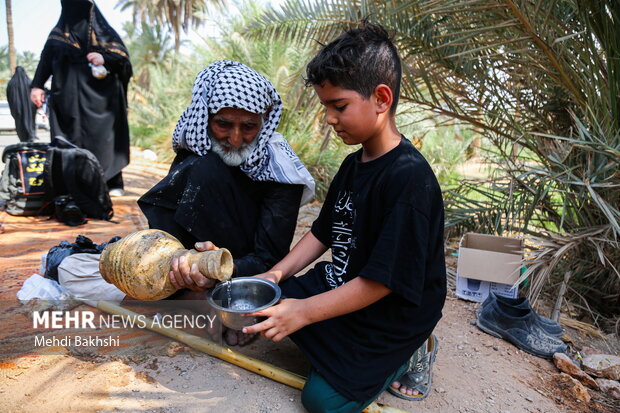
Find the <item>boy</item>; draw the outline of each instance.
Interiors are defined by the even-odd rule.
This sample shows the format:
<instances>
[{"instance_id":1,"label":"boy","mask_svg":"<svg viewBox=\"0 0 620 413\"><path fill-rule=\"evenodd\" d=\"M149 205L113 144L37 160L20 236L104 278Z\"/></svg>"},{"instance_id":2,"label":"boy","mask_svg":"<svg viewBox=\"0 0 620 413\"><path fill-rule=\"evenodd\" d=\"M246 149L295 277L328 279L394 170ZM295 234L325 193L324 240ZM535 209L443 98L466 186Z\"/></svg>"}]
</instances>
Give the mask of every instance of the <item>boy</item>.
<instances>
[{"instance_id":1,"label":"boy","mask_svg":"<svg viewBox=\"0 0 620 413\"><path fill-rule=\"evenodd\" d=\"M278 341L289 335L309 359L313 368L302 394L302 401L308 411L360 411L391 385L394 392L405 397L415 394L398 383L410 367L408 359L429 337L440 318L446 292L443 234L443 205L440 188L430 167L418 151L396 130L395 115L400 86L401 70L398 54L386 31L378 26L367 23L358 29L350 30L323 48L307 66L307 84L312 85L325 108L327 121L347 145L361 144L362 148L345 159L332 182L320 214L310 230L284 259L268 272L257 276L279 283L285 298L278 305L254 314L268 318L243 330L247 333L261 332L265 337ZM291 277L325 252L330 247L333 262L321 262L302 277Z\"/></svg>"}]
</instances>

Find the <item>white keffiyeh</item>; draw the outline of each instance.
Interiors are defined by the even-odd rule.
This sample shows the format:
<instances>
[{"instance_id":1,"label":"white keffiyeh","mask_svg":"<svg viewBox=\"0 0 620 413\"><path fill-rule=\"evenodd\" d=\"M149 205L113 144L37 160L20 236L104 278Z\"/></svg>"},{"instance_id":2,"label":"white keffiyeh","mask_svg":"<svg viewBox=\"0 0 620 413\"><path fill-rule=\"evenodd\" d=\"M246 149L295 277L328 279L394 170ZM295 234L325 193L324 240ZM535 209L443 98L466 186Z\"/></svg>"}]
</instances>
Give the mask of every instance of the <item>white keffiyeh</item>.
<instances>
[{"instance_id":1,"label":"white keffiyeh","mask_svg":"<svg viewBox=\"0 0 620 413\"><path fill-rule=\"evenodd\" d=\"M201 156L211 151L212 143L208 131L209 115L213 115L223 108L235 108L262 115L268 113L257 136L257 145L244 162L240 165L240 169L251 179L257 181L270 181L288 184L300 184L305 186L301 204L309 202L314 196L315 183L312 177L288 143L276 130L282 114L282 101L274 87L265 77L242 63L223 60L214 63L199 73L194 83L191 103L181 116L173 134L173 148L175 152L182 148Z\"/></svg>"}]
</instances>

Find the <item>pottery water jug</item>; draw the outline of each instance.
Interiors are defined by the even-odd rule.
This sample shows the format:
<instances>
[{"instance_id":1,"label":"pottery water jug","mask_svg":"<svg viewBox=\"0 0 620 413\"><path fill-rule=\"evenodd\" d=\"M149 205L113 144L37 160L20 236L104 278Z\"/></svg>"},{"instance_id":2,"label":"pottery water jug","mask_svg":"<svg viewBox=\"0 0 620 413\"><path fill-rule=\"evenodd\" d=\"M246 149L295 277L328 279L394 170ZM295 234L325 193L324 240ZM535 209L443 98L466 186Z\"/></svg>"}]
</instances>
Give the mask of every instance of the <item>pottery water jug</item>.
<instances>
[{"instance_id":1,"label":"pottery water jug","mask_svg":"<svg viewBox=\"0 0 620 413\"><path fill-rule=\"evenodd\" d=\"M145 300L157 300L165 298L173 294L177 290L169 280L170 264L173 259L186 254L190 267L196 263L200 272L207 277L221 281L226 281L232 276L233 268L233 261L232 256L228 250L223 248L218 250L199 252L193 249L188 251L175 237L161 230L149 229L133 233L116 242L106 246L100 257L99 268L103 278L109 283L113 284L126 294L136 299Z\"/></svg>"}]
</instances>

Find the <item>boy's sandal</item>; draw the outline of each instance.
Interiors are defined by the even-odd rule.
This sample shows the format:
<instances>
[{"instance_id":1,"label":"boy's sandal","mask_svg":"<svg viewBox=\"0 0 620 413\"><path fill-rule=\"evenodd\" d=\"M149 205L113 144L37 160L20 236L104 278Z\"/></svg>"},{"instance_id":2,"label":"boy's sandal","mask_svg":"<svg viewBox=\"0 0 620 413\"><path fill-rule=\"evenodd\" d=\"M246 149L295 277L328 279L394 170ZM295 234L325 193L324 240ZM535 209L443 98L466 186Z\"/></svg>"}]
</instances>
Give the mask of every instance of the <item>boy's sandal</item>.
<instances>
[{"instance_id":1,"label":"boy's sandal","mask_svg":"<svg viewBox=\"0 0 620 413\"><path fill-rule=\"evenodd\" d=\"M427 341L419 348L413 354L409 362L409 368L398 381L401 385L412 389L420 393L416 395L410 395L402 392L398 389L392 387L388 387L388 391L394 395L405 400L418 401L424 400L429 394L431 390L432 378L432 368L436 358L438 347L438 340L435 335L431 335Z\"/></svg>"}]
</instances>

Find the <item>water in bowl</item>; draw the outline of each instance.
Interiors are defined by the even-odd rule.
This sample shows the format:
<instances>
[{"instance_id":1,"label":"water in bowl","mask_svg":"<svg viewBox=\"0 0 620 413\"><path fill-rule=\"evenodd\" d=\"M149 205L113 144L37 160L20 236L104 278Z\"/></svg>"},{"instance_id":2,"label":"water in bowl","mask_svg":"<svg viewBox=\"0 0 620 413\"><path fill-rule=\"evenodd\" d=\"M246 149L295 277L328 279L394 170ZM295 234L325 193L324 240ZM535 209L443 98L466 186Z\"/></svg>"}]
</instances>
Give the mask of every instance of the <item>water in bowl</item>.
<instances>
[{"instance_id":1,"label":"water in bowl","mask_svg":"<svg viewBox=\"0 0 620 413\"><path fill-rule=\"evenodd\" d=\"M229 308L233 310L240 311L244 311L251 312L255 307L255 306L251 301L243 299L237 299L230 304Z\"/></svg>"}]
</instances>

